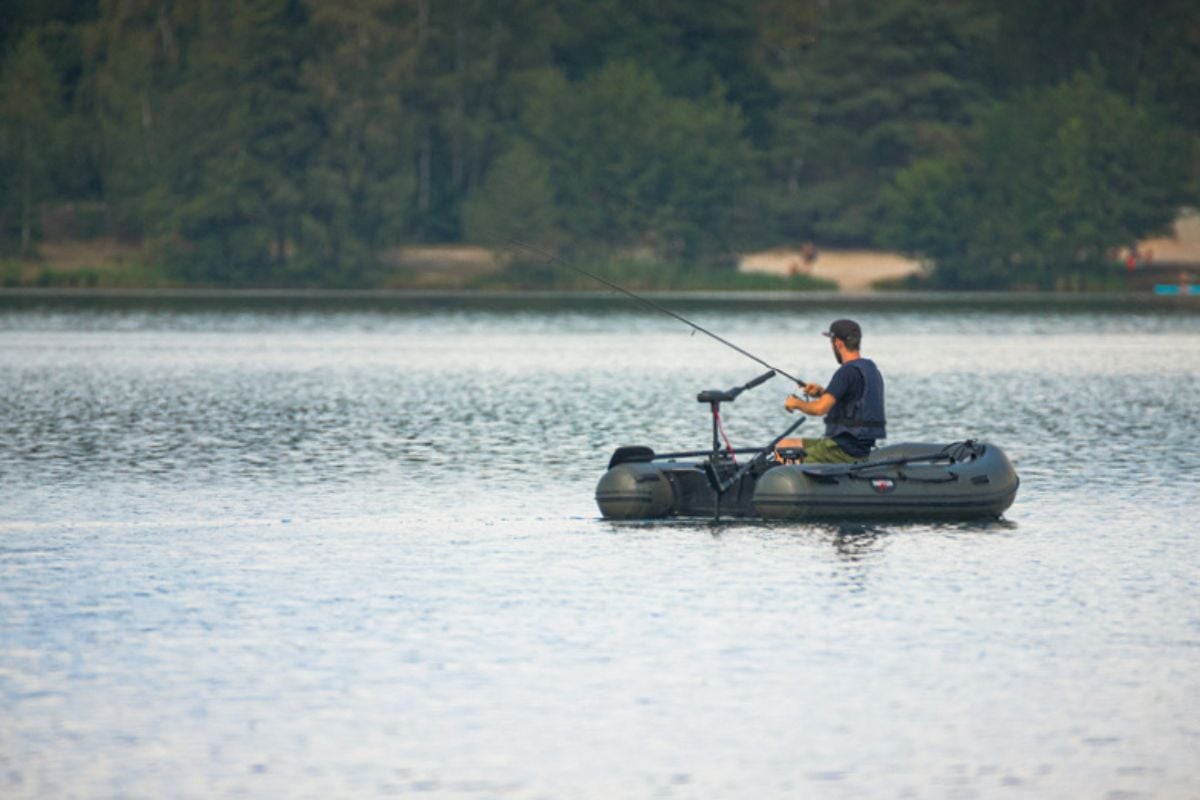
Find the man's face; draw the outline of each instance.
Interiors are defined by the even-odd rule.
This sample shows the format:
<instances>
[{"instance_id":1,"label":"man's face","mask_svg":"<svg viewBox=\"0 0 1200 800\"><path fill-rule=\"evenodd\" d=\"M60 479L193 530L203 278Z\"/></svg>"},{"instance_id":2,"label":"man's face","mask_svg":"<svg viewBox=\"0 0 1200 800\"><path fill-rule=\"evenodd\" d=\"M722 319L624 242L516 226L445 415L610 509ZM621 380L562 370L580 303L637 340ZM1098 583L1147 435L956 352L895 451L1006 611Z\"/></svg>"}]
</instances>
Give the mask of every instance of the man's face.
<instances>
[{"instance_id":1,"label":"man's face","mask_svg":"<svg viewBox=\"0 0 1200 800\"><path fill-rule=\"evenodd\" d=\"M838 339L831 337L830 341L834 356L839 365L843 364L843 358L838 346Z\"/></svg>"}]
</instances>

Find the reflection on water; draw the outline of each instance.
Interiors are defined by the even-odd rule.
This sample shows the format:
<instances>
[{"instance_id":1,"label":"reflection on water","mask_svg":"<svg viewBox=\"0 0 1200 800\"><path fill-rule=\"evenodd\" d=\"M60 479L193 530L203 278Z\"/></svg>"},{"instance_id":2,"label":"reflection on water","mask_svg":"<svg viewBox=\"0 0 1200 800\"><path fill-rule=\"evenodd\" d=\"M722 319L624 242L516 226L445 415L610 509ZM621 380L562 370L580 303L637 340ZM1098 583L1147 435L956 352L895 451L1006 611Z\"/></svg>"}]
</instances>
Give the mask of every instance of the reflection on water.
<instances>
[{"instance_id":1,"label":"reflection on water","mask_svg":"<svg viewBox=\"0 0 1200 800\"><path fill-rule=\"evenodd\" d=\"M805 525L696 520L618 524L597 519L591 491L616 445L647 444L658 450L706 447L710 418L696 391L746 382L760 367L673 322L606 301L262 301L0 301L0 793L7 797L91 796L331 795L612 796L1186 796L1194 790L1200 629L1194 610L1200 572L1191 515L1200 475L1200 315L1182 308L1020 305L743 303L682 305L694 319L795 374L824 382L834 368L819 332L835 316L857 316L888 379L892 441L986 438L1006 448L1023 480L1007 520L983 525ZM723 408L726 430L737 445L763 444L792 421L780 408L790 387L778 377Z\"/></svg>"}]
</instances>

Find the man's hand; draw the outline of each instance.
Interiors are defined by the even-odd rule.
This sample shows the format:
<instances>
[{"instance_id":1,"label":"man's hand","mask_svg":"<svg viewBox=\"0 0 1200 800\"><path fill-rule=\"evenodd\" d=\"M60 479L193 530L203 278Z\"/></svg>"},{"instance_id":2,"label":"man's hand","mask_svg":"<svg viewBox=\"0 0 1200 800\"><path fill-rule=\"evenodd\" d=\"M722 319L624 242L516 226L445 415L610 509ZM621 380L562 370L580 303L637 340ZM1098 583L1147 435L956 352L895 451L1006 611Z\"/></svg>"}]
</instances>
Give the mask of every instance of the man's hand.
<instances>
[{"instance_id":1,"label":"man's hand","mask_svg":"<svg viewBox=\"0 0 1200 800\"><path fill-rule=\"evenodd\" d=\"M785 409L789 412L800 411L810 415L819 416L827 414L836 404L836 398L824 392L819 385L809 384L805 389L814 388L820 390L820 396L813 400L805 401L794 395L789 395L785 401Z\"/></svg>"},{"instance_id":2,"label":"man's hand","mask_svg":"<svg viewBox=\"0 0 1200 800\"><path fill-rule=\"evenodd\" d=\"M812 383L808 383L803 386L804 393L810 397L815 398L821 396L824 392L824 387L818 384Z\"/></svg>"}]
</instances>

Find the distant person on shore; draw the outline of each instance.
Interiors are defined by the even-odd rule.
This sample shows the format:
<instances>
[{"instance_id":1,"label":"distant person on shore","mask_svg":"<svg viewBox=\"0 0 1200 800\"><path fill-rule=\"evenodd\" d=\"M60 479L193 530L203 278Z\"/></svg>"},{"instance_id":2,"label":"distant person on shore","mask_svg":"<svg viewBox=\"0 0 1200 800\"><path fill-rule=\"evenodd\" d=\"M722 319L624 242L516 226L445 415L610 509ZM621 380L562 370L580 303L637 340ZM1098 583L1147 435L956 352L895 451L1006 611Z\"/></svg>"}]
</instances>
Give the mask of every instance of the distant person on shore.
<instances>
[{"instance_id":1,"label":"distant person on shore","mask_svg":"<svg viewBox=\"0 0 1200 800\"><path fill-rule=\"evenodd\" d=\"M802 246L801 253L806 267L810 272L813 265L819 257L818 251L815 245L812 241L806 241Z\"/></svg>"},{"instance_id":2,"label":"distant person on shore","mask_svg":"<svg viewBox=\"0 0 1200 800\"><path fill-rule=\"evenodd\" d=\"M812 382L803 387L804 394L813 399L805 400L791 394L784 403L788 412L798 411L815 416L824 415L825 437L813 439L785 439L777 446L779 450L802 448L805 452L803 460L810 463L849 463L867 458L878 439L886 438L885 390L883 377L874 362L860 355L862 333L859 324L851 320L843 319L833 322L823 335L830 338L834 356L840 366L826 388Z\"/></svg>"},{"instance_id":3,"label":"distant person on shore","mask_svg":"<svg viewBox=\"0 0 1200 800\"><path fill-rule=\"evenodd\" d=\"M1136 241L1129 249L1125 262L1126 268L1128 272L1132 272L1136 270L1139 264L1139 254Z\"/></svg>"}]
</instances>

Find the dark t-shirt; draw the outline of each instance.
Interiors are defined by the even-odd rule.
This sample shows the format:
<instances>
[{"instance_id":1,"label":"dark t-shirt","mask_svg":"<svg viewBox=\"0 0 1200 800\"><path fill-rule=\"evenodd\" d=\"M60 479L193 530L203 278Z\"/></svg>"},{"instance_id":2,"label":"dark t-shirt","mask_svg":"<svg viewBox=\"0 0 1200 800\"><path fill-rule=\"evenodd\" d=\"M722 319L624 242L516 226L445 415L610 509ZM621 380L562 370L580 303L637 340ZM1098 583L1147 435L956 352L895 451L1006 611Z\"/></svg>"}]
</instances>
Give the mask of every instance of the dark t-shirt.
<instances>
[{"instance_id":1,"label":"dark t-shirt","mask_svg":"<svg viewBox=\"0 0 1200 800\"><path fill-rule=\"evenodd\" d=\"M851 403L861 396L864 390L864 378L859 370L843 363L834 374L825 390L835 398L840 406ZM849 455L859 458L868 456L875 443L875 439L861 439L849 433L842 433L833 437L840 447Z\"/></svg>"}]
</instances>

